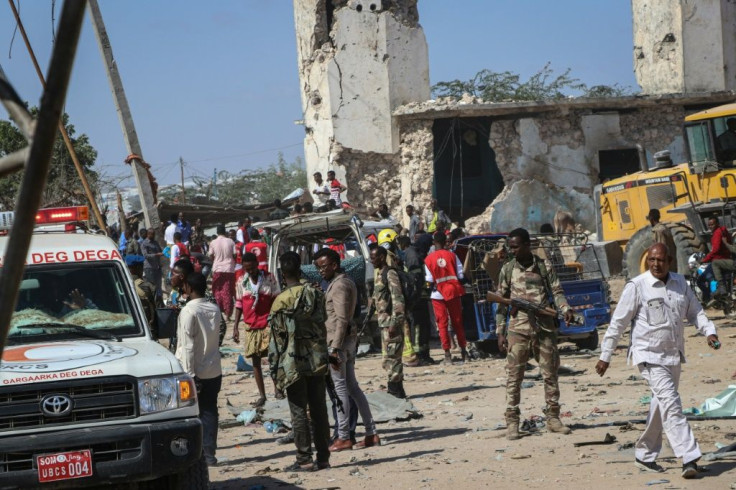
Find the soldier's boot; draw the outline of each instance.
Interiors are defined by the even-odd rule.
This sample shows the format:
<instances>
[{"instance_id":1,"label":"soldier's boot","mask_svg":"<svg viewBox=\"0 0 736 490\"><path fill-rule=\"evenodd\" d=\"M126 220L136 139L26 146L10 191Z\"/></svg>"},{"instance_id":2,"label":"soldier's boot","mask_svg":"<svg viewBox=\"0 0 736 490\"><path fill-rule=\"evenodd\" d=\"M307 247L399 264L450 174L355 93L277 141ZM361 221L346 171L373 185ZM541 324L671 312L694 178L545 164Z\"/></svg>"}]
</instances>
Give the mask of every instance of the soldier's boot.
<instances>
[{"instance_id":1,"label":"soldier's boot","mask_svg":"<svg viewBox=\"0 0 736 490\"><path fill-rule=\"evenodd\" d=\"M567 426L562 423L559 417L559 408L556 409L550 409L546 412L547 418L546 422L547 426L548 432L566 434L571 434L571 429Z\"/></svg>"},{"instance_id":2,"label":"soldier's boot","mask_svg":"<svg viewBox=\"0 0 736 490\"><path fill-rule=\"evenodd\" d=\"M403 386L403 380L399 382L398 381L399 398L406 399L407 397L406 393Z\"/></svg>"},{"instance_id":3,"label":"soldier's boot","mask_svg":"<svg viewBox=\"0 0 736 490\"><path fill-rule=\"evenodd\" d=\"M506 436L507 440L517 440L521 438L519 431L519 414L511 412L506 412L505 419L506 417L507 432Z\"/></svg>"},{"instance_id":4,"label":"soldier's boot","mask_svg":"<svg viewBox=\"0 0 736 490\"><path fill-rule=\"evenodd\" d=\"M403 381L397 382L388 382L387 393L397 398L406 398L406 394L403 387Z\"/></svg>"}]
</instances>

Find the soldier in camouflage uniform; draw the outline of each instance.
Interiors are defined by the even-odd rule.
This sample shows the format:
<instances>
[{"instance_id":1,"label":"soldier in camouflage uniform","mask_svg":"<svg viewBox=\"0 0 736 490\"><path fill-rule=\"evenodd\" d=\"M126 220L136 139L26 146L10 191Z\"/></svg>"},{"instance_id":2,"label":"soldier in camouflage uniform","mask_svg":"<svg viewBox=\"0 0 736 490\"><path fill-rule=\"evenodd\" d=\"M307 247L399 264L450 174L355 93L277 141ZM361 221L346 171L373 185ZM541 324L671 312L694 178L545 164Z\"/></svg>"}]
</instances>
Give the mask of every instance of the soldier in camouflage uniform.
<instances>
[{"instance_id":1,"label":"soldier in camouflage uniform","mask_svg":"<svg viewBox=\"0 0 736 490\"><path fill-rule=\"evenodd\" d=\"M329 422L326 405L326 380L328 359L325 322L326 318L324 295L320 290L300 279L301 273L300 269L301 259L295 252L286 252L279 257L282 275L287 286L274 300L268 320L271 331L269 347L269 362L272 368L271 373L277 389L286 391L297 453L295 463L286 469L289 471L311 471L329 468ZM313 459L312 440L317 452L316 463ZM310 417L312 426L310 431L309 423Z\"/></svg>"},{"instance_id":2,"label":"soldier in camouflage uniform","mask_svg":"<svg viewBox=\"0 0 736 490\"><path fill-rule=\"evenodd\" d=\"M388 393L400 398L405 398L406 396L403 386L403 374L402 353L404 338L404 327L406 323L405 310L405 302L398 273L393 269L388 269L386 276L388 284L384 284L383 277L383 270L388 267L386 261L388 253L384 247L373 247L370 253L370 258L374 268L374 284L373 301L375 306L378 325L381 331L383 358L383 367L388 373Z\"/></svg>"},{"instance_id":3,"label":"soldier in camouflage uniform","mask_svg":"<svg viewBox=\"0 0 736 490\"><path fill-rule=\"evenodd\" d=\"M146 258L141 255L126 255L125 259L134 281L136 293L141 301L149 327L153 328L156 311L156 290L155 286L143 278L143 265Z\"/></svg>"},{"instance_id":4,"label":"soldier in camouflage uniform","mask_svg":"<svg viewBox=\"0 0 736 490\"><path fill-rule=\"evenodd\" d=\"M571 430L562 424L559 418L560 412L558 378L559 359L556 327L554 318L532 314L511 308L507 334L505 330L507 306L499 304L496 317L498 343L500 352L507 351L507 406L505 414L507 425L507 439L512 440L519 439L520 401L520 389L528 359L532 356L538 361L544 382L547 424L548 431L568 434ZM513 259L504 264L499 275L498 294L507 298L520 298L542 306L555 306L562 311L568 323L574 318L553 268L531 252L529 232L524 229L518 228L508 234L508 244ZM549 298L550 291L554 299L554 305L550 305Z\"/></svg>"}]
</instances>

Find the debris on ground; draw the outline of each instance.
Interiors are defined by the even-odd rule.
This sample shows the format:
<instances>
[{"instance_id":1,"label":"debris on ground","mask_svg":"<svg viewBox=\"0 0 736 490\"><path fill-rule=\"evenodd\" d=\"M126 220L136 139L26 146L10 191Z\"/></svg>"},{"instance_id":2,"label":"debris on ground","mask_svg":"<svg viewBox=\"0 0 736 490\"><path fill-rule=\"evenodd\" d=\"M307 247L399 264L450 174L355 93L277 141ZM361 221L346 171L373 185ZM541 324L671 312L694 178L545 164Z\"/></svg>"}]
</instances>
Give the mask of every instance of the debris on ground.
<instances>
[{"instance_id":1,"label":"debris on ground","mask_svg":"<svg viewBox=\"0 0 736 490\"><path fill-rule=\"evenodd\" d=\"M616 437L610 434L611 433L606 433L605 437L604 437L603 441L589 441L573 443L575 447L594 445L606 445L615 443L617 441Z\"/></svg>"}]
</instances>

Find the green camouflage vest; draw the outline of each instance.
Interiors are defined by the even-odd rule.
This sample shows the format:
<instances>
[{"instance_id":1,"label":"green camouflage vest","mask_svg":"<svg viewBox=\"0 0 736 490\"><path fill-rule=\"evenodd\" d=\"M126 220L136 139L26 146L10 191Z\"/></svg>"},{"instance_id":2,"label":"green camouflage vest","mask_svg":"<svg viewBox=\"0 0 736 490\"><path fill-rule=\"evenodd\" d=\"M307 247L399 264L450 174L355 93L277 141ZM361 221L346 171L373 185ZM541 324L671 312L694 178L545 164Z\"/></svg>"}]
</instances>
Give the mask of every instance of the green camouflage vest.
<instances>
[{"instance_id":1,"label":"green camouflage vest","mask_svg":"<svg viewBox=\"0 0 736 490\"><path fill-rule=\"evenodd\" d=\"M269 346L269 360L272 376L275 380L278 389L284 390L303 376L325 375L327 371L327 350L325 321L326 317L324 295L322 291L308 284L303 284L292 305L286 308L272 311L268 319L271 330L271 336ZM289 294L288 289L280 294Z\"/></svg>"}]
</instances>

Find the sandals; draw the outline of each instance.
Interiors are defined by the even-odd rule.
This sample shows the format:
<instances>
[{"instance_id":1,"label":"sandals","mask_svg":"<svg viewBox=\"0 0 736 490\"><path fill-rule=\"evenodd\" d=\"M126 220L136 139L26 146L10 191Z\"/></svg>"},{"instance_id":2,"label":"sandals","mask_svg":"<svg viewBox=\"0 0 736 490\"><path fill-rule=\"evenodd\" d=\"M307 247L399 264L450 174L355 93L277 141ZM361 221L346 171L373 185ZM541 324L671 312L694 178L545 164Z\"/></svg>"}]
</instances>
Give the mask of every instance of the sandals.
<instances>
[{"instance_id":1,"label":"sandals","mask_svg":"<svg viewBox=\"0 0 736 490\"><path fill-rule=\"evenodd\" d=\"M231 337L231 339L235 344L239 344L239 336L235 336Z\"/></svg>"},{"instance_id":2,"label":"sandals","mask_svg":"<svg viewBox=\"0 0 736 490\"><path fill-rule=\"evenodd\" d=\"M275 396L274 394L275 399L280 400L284 399L285 397L285 396L283 392L284 391L279 390L275 391Z\"/></svg>"},{"instance_id":3,"label":"sandals","mask_svg":"<svg viewBox=\"0 0 736 490\"><path fill-rule=\"evenodd\" d=\"M267 400L265 396L261 397L256 400L257 401L251 402L251 406L255 408L260 408L264 406Z\"/></svg>"}]
</instances>

